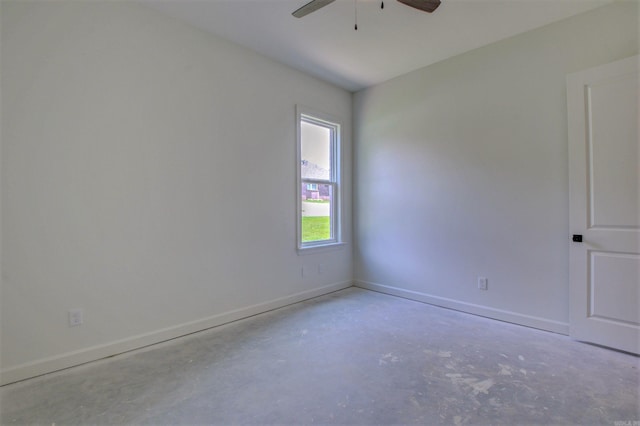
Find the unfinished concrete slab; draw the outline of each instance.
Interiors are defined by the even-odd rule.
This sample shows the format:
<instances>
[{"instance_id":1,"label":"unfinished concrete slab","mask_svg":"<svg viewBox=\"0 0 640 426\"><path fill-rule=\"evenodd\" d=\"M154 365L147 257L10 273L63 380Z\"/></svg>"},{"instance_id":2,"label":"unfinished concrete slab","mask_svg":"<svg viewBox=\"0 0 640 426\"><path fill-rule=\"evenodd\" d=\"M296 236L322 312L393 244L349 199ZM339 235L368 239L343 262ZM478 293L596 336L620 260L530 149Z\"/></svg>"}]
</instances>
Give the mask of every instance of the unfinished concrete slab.
<instances>
[{"instance_id":1,"label":"unfinished concrete slab","mask_svg":"<svg viewBox=\"0 0 640 426\"><path fill-rule=\"evenodd\" d=\"M546 424L611 425L640 420L638 357L573 341L568 337L483 318L360 289L352 288L141 350L3 387L0 391L2 425L21 424L401 424L541 425Z\"/></svg>"}]
</instances>

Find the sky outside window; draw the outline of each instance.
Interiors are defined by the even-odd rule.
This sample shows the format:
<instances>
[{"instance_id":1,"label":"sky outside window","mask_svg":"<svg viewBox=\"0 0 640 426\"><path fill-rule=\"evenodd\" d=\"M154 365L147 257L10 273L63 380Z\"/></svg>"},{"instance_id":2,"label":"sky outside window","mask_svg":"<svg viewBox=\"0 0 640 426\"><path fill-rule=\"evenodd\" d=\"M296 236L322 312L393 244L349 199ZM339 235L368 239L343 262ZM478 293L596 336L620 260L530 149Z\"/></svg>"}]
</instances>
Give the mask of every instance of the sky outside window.
<instances>
[{"instance_id":1,"label":"sky outside window","mask_svg":"<svg viewBox=\"0 0 640 426\"><path fill-rule=\"evenodd\" d=\"M331 129L318 125L302 121L301 123L301 159L328 171L330 176L331 170ZM313 177L304 175L301 177Z\"/></svg>"}]
</instances>

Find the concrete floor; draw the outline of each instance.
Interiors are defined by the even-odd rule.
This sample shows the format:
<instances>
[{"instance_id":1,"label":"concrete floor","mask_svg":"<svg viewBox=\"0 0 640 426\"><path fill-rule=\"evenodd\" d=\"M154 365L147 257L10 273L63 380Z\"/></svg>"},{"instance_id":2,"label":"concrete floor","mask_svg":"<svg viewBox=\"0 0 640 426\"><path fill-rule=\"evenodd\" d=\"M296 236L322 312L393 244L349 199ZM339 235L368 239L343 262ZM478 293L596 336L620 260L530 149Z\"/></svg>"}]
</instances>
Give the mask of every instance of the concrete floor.
<instances>
[{"instance_id":1,"label":"concrete floor","mask_svg":"<svg viewBox=\"0 0 640 426\"><path fill-rule=\"evenodd\" d=\"M563 336L478 317L355 288L349 289L135 352L3 387L0 391L1 404L0 424L363 424L489 424L522 425L526 424L631 425L640 420L638 357L573 341Z\"/></svg>"}]
</instances>

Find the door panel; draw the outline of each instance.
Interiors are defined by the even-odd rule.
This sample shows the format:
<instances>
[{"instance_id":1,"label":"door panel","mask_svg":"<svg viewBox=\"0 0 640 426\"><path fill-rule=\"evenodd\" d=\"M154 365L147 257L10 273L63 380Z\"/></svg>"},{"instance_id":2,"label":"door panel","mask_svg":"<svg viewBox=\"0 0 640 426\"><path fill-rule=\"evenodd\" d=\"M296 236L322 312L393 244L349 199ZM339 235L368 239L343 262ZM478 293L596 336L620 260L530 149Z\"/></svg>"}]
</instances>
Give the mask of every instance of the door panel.
<instances>
[{"instance_id":1,"label":"door panel","mask_svg":"<svg viewBox=\"0 0 640 426\"><path fill-rule=\"evenodd\" d=\"M589 194L591 199L590 227L625 227L636 228L640 225L637 200L638 188L638 161L637 126L638 108L637 100L638 86L637 74L630 73L586 85L586 116L587 134Z\"/></svg>"},{"instance_id":2,"label":"door panel","mask_svg":"<svg viewBox=\"0 0 640 426\"><path fill-rule=\"evenodd\" d=\"M637 276L640 266L640 256L624 254L591 251L589 260L591 270L589 284L589 316L616 321L625 322L636 326L640 325L638 321L638 311L636 302L637 296L637 289L632 281L625 278Z\"/></svg>"},{"instance_id":3,"label":"door panel","mask_svg":"<svg viewBox=\"0 0 640 426\"><path fill-rule=\"evenodd\" d=\"M569 142L570 226L572 233L583 235L583 242L570 242L570 334L577 339L595 343L634 353L640 353L640 184L639 180L640 152L638 137L638 107L640 75L637 56L570 75L567 79Z\"/></svg>"}]
</instances>

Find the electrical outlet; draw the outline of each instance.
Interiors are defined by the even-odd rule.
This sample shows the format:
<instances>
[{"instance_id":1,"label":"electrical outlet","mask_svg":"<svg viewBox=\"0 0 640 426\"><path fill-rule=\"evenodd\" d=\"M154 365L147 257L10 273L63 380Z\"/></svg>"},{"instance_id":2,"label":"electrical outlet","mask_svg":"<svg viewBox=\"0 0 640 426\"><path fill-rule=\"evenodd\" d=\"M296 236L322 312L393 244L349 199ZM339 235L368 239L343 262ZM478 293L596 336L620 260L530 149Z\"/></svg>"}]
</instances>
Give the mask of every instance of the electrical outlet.
<instances>
[{"instance_id":1,"label":"electrical outlet","mask_svg":"<svg viewBox=\"0 0 640 426\"><path fill-rule=\"evenodd\" d=\"M477 284L478 282L478 289L483 290L488 290L488 279L485 277L478 277Z\"/></svg>"},{"instance_id":2,"label":"electrical outlet","mask_svg":"<svg viewBox=\"0 0 640 426\"><path fill-rule=\"evenodd\" d=\"M318 264L318 272L319 274L323 274L326 270L326 265L324 264Z\"/></svg>"},{"instance_id":3,"label":"electrical outlet","mask_svg":"<svg viewBox=\"0 0 640 426\"><path fill-rule=\"evenodd\" d=\"M81 309L72 309L68 311L68 319L69 327L79 326L83 324L83 310Z\"/></svg>"}]
</instances>

